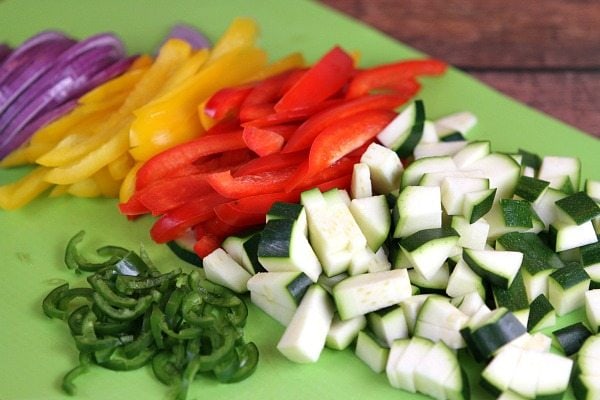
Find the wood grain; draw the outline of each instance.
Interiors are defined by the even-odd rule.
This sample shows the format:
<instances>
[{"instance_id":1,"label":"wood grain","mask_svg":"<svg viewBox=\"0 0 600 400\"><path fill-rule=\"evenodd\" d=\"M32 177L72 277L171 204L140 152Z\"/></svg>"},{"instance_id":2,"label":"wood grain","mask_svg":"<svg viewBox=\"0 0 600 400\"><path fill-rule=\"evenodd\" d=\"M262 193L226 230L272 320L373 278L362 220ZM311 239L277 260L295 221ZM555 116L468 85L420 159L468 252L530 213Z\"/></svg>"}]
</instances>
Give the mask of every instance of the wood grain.
<instances>
[{"instance_id":1,"label":"wood grain","mask_svg":"<svg viewBox=\"0 0 600 400\"><path fill-rule=\"evenodd\" d=\"M507 0L320 0L325 4L365 23L413 47L446 61L512 97L600 138L600 0L546 0L542 1Z\"/></svg>"}]
</instances>

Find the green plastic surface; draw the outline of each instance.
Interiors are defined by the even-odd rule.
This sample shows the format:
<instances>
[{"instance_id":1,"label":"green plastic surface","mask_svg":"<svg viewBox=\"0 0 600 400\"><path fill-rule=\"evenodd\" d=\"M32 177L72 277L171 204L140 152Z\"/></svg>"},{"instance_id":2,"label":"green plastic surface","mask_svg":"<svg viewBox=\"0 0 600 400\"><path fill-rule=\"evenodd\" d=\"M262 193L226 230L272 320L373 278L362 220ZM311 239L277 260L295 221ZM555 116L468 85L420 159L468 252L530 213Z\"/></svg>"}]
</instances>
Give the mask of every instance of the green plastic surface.
<instances>
[{"instance_id":1,"label":"green plastic surface","mask_svg":"<svg viewBox=\"0 0 600 400\"><path fill-rule=\"evenodd\" d=\"M115 200L42 197L21 210L9 212L0 211L0 308L0 400L70 398L60 391L62 375L77 363L77 354L66 326L57 320L50 320L41 313L41 301L50 290L62 282L84 282L63 266L62 257L67 240L82 228L88 232L83 246L91 250L108 243L138 248L141 242L163 269L182 265L165 246L152 244L148 233L152 220L146 217L131 223L118 213ZM349 50L361 50L363 66L389 62L421 54L369 28L313 2L294 0L253 1L235 0L174 0L162 1L136 0L5 0L0 2L0 40L13 45L44 29L61 29L79 38L101 31L115 31L126 42L129 52L153 52L171 25L177 22L186 22L201 28L212 39L218 38L235 16L252 16L260 23L262 33L261 43L273 59L296 50L302 51L310 62L315 60L337 43ZM384 374L376 374L354 356L351 350L341 351L325 350L318 363L307 365L292 364L277 352L275 346L284 328L255 308L251 306L246 338L256 342L260 350L260 363L255 375L241 383L226 385L204 377L198 379L192 387L189 399L339 399L343 398L426 399L420 395L400 392L389 385ZM474 112L480 120L468 138L492 139L493 150L514 152L521 148L543 154L579 156L583 164L583 177L600 179L600 141L509 99L456 70L452 70L440 79L425 79L422 94L430 119L465 109ZM166 399L169 390L155 379L150 368L122 373L95 368L90 374L79 378L76 399ZM24 169L0 170L0 184L12 181L23 173ZM475 364L467 364L477 399L486 398L478 388ZM557 327L567 325L583 315L579 312L562 319Z\"/></svg>"}]
</instances>

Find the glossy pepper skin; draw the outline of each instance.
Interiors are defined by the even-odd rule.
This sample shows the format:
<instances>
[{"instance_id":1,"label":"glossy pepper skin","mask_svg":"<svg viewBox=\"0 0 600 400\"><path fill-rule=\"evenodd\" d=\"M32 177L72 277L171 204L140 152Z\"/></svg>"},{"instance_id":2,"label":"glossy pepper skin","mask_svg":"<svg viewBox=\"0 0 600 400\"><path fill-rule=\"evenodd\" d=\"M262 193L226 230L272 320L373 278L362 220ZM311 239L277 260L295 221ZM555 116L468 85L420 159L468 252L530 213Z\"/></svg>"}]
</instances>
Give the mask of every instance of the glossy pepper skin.
<instances>
[{"instance_id":1,"label":"glossy pepper skin","mask_svg":"<svg viewBox=\"0 0 600 400\"><path fill-rule=\"evenodd\" d=\"M217 248L225 237L263 224L269 207L276 201L297 202L302 191L314 187L347 189L350 184L353 167L369 144L376 140L376 135L397 116L396 109L412 98L419 88L416 78L422 75L441 74L446 65L435 60L411 60L363 69L356 68L352 56L339 47L334 47L309 68L292 68L266 78L218 91L203 104L204 124L211 127L202 137L174 147L149 159L137 172L134 192L129 202L121 204L121 211L128 215L148 213L159 216L151 231L152 237L159 242L173 240L182 235L195 234L195 251L201 259ZM244 150L249 157L235 165L211 165L212 161ZM199 166L206 166L201 173L194 172Z\"/></svg>"}]
</instances>

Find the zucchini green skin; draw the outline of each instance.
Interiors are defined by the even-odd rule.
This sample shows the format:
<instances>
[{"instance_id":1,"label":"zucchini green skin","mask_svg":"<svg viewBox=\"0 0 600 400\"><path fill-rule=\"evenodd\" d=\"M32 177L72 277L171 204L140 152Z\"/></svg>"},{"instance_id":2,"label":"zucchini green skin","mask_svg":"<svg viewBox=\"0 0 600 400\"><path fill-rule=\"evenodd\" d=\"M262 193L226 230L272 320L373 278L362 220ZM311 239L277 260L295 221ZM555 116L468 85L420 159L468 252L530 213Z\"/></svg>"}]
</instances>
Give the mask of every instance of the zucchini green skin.
<instances>
[{"instance_id":1,"label":"zucchini green skin","mask_svg":"<svg viewBox=\"0 0 600 400\"><path fill-rule=\"evenodd\" d=\"M504 307L511 311L515 311L525 309L529 307L527 294L521 272L519 272L508 289L494 285L491 285L493 295L496 307Z\"/></svg>"},{"instance_id":2,"label":"zucchini green skin","mask_svg":"<svg viewBox=\"0 0 600 400\"><path fill-rule=\"evenodd\" d=\"M520 227L533 228L533 218L531 204L525 200L501 199L500 204L501 204L505 225L508 227Z\"/></svg>"},{"instance_id":3,"label":"zucchini green skin","mask_svg":"<svg viewBox=\"0 0 600 400\"><path fill-rule=\"evenodd\" d=\"M547 181L531 177L525 176L520 176L517 186L515 190L515 194L526 201L533 202L539 198L544 192L550 183Z\"/></svg>"},{"instance_id":4,"label":"zucchini green skin","mask_svg":"<svg viewBox=\"0 0 600 400\"><path fill-rule=\"evenodd\" d=\"M474 357L476 361L481 362L486 361L491 358L496 351L507 343L526 333L526 329L512 313L506 310L506 312L496 320L485 324L474 330L469 327L463 328L460 332L465 340L467 347Z\"/></svg>"},{"instance_id":5,"label":"zucchini green skin","mask_svg":"<svg viewBox=\"0 0 600 400\"><path fill-rule=\"evenodd\" d=\"M300 204L295 203L279 202L275 202L270 209L267 214L267 220L276 219L285 219L296 220L300 215L304 207Z\"/></svg>"},{"instance_id":6,"label":"zucchini green skin","mask_svg":"<svg viewBox=\"0 0 600 400\"><path fill-rule=\"evenodd\" d=\"M411 128L410 132L407 137L405 141L395 150L399 157L405 158L411 155L414 149L419 142L423 135L424 126L425 122L425 108L422 100L417 100L414 102L415 108L415 113L414 124Z\"/></svg>"},{"instance_id":7,"label":"zucchini green skin","mask_svg":"<svg viewBox=\"0 0 600 400\"><path fill-rule=\"evenodd\" d=\"M589 281L590 277L579 263L574 263L557 270L550 274L550 278L554 280L563 290L567 290L572 287L577 285L587 280Z\"/></svg>"},{"instance_id":8,"label":"zucchini green skin","mask_svg":"<svg viewBox=\"0 0 600 400\"><path fill-rule=\"evenodd\" d=\"M243 244L243 248L247 255L254 272L254 273L265 272L267 271L258 260L258 247L261 240L262 234L262 230L251 235Z\"/></svg>"},{"instance_id":9,"label":"zucchini green skin","mask_svg":"<svg viewBox=\"0 0 600 400\"><path fill-rule=\"evenodd\" d=\"M286 258L291 257L292 234L296 221L288 219L276 219L270 221L266 224L261 236L261 239L258 246L257 254L259 258L263 257Z\"/></svg>"},{"instance_id":10,"label":"zucchini green skin","mask_svg":"<svg viewBox=\"0 0 600 400\"><path fill-rule=\"evenodd\" d=\"M488 190L488 195L478 203L473 206L470 217L469 219L470 223L474 223L481 218L490 211L493 205L497 189L493 188Z\"/></svg>"},{"instance_id":11,"label":"zucchini green skin","mask_svg":"<svg viewBox=\"0 0 600 400\"><path fill-rule=\"evenodd\" d=\"M564 267L564 263L560 258L539 236L534 233L528 232L511 232L500 236L497 240L506 250L513 251L518 251L523 253L523 259L522 266L529 274L534 275L540 272L550 269L556 269Z\"/></svg>"},{"instance_id":12,"label":"zucchini green skin","mask_svg":"<svg viewBox=\"0 0 600 400\"><path fill-rule=\"evenodd\" d=\"M414 251L423 245L430 242L434 240L446 238L451 237L458 237L459 235L457 231L453 228L449 227L443 227L441 228L437 228L425 229L417 232L405 238L400 241L400 245L410 252Z\"/></svg>"},{"instance_id":13,"label":"zucchini green skin","mask_svg":"<svg viewBox=\"0 0 600 400\"><path fill-rule=\"evenodd\" d=\"M593 333L581 322L576 323L554 331L553 334L557 340L566 355L570 356L577 353L583 344Z\"/></svg>"},{"instance_id":14,"label":"zucchini green skin","mask_svg":"<svg viewBox=\"0 0 600 400\"><path fill-rule=\"evenodd\" d=\"M592 219L600 215L600 206L584 192L578 192L559 200L554 204L572 218L575 223L579 225Z\"/></svg>"},{"instance_id":15,"label":"zucchini green skin","mask_svg":"<svg viewBox=\"0 0 600 400\"><path fill-rule=\"evenodd\" d=\"M202 260L197 254L181 245L175 241L170 241L166 243L168 247L177 257L186 262L192 265L199 267L203 266Z\"/></svg>"},{"instance_id":16,"label":"zucchini green skin","mask_svg":"<svg viewBox=\"0 0 600 400\"><path fill-rule=\"evenodd\" d=\"M518 155L519 153L522 157L522 165L530 167L534 169L535 170L539 170L540 167L542 162L541 157L537 154L528 151L523 149L518 149Z\"/></svg>"},{"instance_id":17,"label":"zucchini green skin","mask_svg":"<svg viewBox=\"0 0 600 400\"><path fill-rule=\"evenodd\" d=\"M536 330L539 325L549 314L554 312L554 308L551 304L546 296L541 294L533 300L530 306L530 312L527 324L527 331L532 332L530 331Z\"/></svg>"}]
</instances>

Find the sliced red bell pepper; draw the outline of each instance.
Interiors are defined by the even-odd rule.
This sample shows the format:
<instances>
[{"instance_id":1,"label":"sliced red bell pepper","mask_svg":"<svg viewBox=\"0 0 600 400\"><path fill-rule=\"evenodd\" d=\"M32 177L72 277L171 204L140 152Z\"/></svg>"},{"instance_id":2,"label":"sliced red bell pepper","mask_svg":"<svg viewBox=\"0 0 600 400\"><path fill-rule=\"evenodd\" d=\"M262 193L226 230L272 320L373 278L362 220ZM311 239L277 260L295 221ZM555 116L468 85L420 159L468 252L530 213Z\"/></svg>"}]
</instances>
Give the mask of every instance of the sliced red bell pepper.
<instances>
[{"instance_id":1,"label":"sliced red bell pepper","mask_svg":"<svg viewBox=\"0 0 600 400\"><path fill-rule=\"evenodd\" d=\"M146 186L151 182L161 178L191 163L198 163L209 156L227 151L242 149L246 147L245 143L242 136L242 131L204 136L202 136L197 139L178 145L156 155L144 163L137 173L136 178L136 190Z\"/></svg>"},{"instance_id":2,"label":"sliced red bell pepper","mask_svg":"<svg viewBox=\"0 0 600 400\"><path fill-rule=\"evenodd\" d=\"M309 107L315 105L339 92L349 80L354 71L354 62L351 56L340 48L336 46L326 54L313 66L307 71L300 78L281 98L275 105L275 111L280 112Z\"/></svg>"},{"instance_id":3,"label":"sliced red bell pepper","mask_svg":"<svg viewBox=\"0 0 600 400\"><path fill-rule=\"evenodd\" d=\"M297 202L300 200L301 188L290 192L281 192L251 196L235 200L218 205L214 209L216 216L222 221L228 224L242 228L246 228L265 223L266 214L275 202ZM326 191L335 188L348 189L351 181L352 173L329 180L322 181L315 185L321 190Z\"/></svg>"},{"instance_id":4,"label":"sliced red bell pepper","mask_svg":"<svg viewBox=\"0 0 600 400\"><path fill-rule=\"evenodd\" d=\"M212 218L197 224L194 228L194 232L198 238L205 235L213 235L216 237L224 238L235 234L239 232L239 227L237 226L231 225L223 221L218 218Z\"/></svg>"},{"instance_id":5,"label":"sliced red bell pepper","mask_svg":"<svg viewBox=\"0 0 600 400\"><path fill-rule=\"evenodd\" d=\"M135 193L133 197L138 199L153 215L158 215L163 214L189 201L213 192L212 188L208 183L206 179L207 173L202 174L197 174L180 176L166 179L162 179L150 185Z\"/></svg>"},{"instance_id":6,"label":"sliced red bell pepper","mask_svg":"<svg viewBox=\"0 0 600 400\"><path fill-rule=\"evenodd\" d=\"M277 112L274 112L252 120L246 121L241 124L244 126L269 127L274 125L278 125L303 121L316 113L334 106L341 103L343 99L328 99L316 104L302 108L298 108L293 110Z\"/></svg>"},{"instance_id":7,"label":"sliced red bell pepper","mask_svg":"<svg viewBox=\"0 0 600 400\"><path fill-rule=\"evenodd\" d=\"M228 133L232 132L239 131L240 127L240 122L238 118L230 117L232 118L226 118L216 123L205 132L204 135L205 136L216 134Z\"/></svg>"},{"instance_id":8,"label":"sliced red bell pepper","mask_svg":"<svg viewBox=\"0 0 600 400\"><path fill-rule=\"evenodd\" d=\"M285 154L277 153L271 154L266 156L253 159L232 170L233 176L254 175L270 171L284 169L297 166L305 160L308 154L307 150L298 152Z\"/></svg>"},{"instance_id":9,"label":"sliced red bell pepper","mask_svg":"<svg viewBox=\"0 0 600 400\"><path fill-rule=\"evenodd\" d=\"M239 117L241 121L246 121L256 119L272 113L274 104L278 101L282 94L284 86L287 84L294 71L295 70L289 70L263 80L255 84L240 106Z\"/></svg>"},{"instance_id":10,"label":"sliced red bell pepper","mask_svg":"<svg viewBox=\"0 0 600 400\"><path fill-rule=\"evenodd\" d=\"M246 175L233 177L230 171L226 171L214 173L207 176L207 181L216 192L225 197L231 199L236 199L261 194L278 192L284 190L286 183L295 172L295 168L287 168L289 169L276 170L264 172L256 175Z\"/></svg>"},{"instance_id":11,"label":"sliced red bell pepper","mask_svg":"<svg viewBox=\"0 0 600 400\"><path fill-rule=\"evenodd\" d=\"M242 104L249 94L253 89L253 85L243 85L243 86L224 88L218 91L208 99L204 107L204 113L216 121L219 121L230 115L237 115Z\"/></svg>"},{"instance_id":12,"label":"sliced red bell pepper","mask_svg":"<svg viewBox=\"0 0 600 400\"><path fill-rule=\"evenodd\" d=\"M212 235L204 235L199 237L194 245L194 251L201 259L207 256L215 250L222 244L223 238Z\"/></svg>"},{"instance_id":13,"label":"sliced red bell pepper","mask_svg":"<svg viewBox=\"0 0 600 400\"><path fill-rule=\"evenodd\" d=\"M158 243L164 243L175 239L183 234L187 229L191 228L200 223L214 217L214 207L228 200L216 193L212 192L204 196L195 198L195 199L180 206L168 212L155 221L150 231L151 236L154 241Z\"/></svg>"},{"instance_id":14,"label":"sliced red bell pepper","mask_svg":"<svg viewBox=\"0 0 600 400\"><path fill-rule=\"evenodd\" d=\"M385 90L396 91L402 93L415 93L420 88L415 78L424 75L439 75L445 72L447 68L447 64L441 61L433 59L427 59L423 60L414 60L402 61L378 66L360 71L353 76L348 87L346 94L346 98L355 98L377 91Z\"/></svg>"},{"instance_id":15,"label":"sliced red bell pepper","mask_svg":"<svg viewBox=\"0 0 600 400\"><path fill-rule=\"evenodd\" d=\"M374 138L397 114L391 111L383 110L367 110L339 120L321 132L314 140L310 149L308 161L304 168L299 168L296 174L290 178L288 189L299 187L305 181L316 175L342 158Z\"/></svg>"},{"instance_id":16,"label":"sliced red bell pepper","mask_svg":"<svg viewBox=\"0 0 600 400\"><path fill-rule=\"evenodd\" d=\"M264 129L250 126L244 128L243 134L243 138L248 148L254 152L259 156L264 156L275 153L280 151L284 144L285 139L281 134L269 129Z\"/></svg>"},{"instance_id":17,"label":"sliced red bell pepper","mask_svg":"<svg viewBox=\"0 0 600 400\"><path fill-rule=\"evenodd\" d=\"M146 214L151 211L143 204L141 202L134 194L128 201L124 203L120 203L118 206L121 213L130 217L138 216Z\"/></svg>"},{"instance_id":18,"label":"sliced red bell pepper","mask_svg":"<svg viewBox=\"0 0 600 400\"><path fill-rule=\"evenodd\" d=\"M292 136L288 140L283 148L282 152L293 152L304 149L309 148L317 135L324 129L338 120L363 111L376 109L387 110L392 110L408 101L411 97L395 94L379 94L377 95L368 95L353 99L347 100L336 106L330 107L312 116L299 126Z\"/></svg>"}]
</instances>

